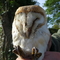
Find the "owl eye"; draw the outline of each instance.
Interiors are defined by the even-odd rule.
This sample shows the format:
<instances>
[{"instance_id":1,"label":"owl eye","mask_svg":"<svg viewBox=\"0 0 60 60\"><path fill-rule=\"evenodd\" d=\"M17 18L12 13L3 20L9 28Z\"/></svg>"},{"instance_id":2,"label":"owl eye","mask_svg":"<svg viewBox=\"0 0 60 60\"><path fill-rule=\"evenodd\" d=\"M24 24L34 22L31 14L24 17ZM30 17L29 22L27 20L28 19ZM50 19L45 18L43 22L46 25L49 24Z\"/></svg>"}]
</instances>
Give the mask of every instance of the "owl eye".
<instances>
[{"instance_id":1,"label":"owl eye","mask_svg":"<svg viewBox=\"0 0 60 60\"><path fill-rule=\"evenodd\" d=\"M38 16L33 22L32 27L34 25L35 21L39 19Z\"/></svg>"},{"instance_id":2,"label":"owl eye","mask_svg":"<svg viewBox=\"0 0 60 60\"><path fill-rule=\"evenodd\" d=\"M39 23L41 24L38 24L37 28L35 29L37 29L44 25L45 24Z\"/></svg>"},{"instance_id":3,"label":"owl eye","mask_svg":"<svg viewBox=\"0 0 60 60\"><path fill-rule=\"evenodd\" d=\"M38 17L34 20L38 20L39 18Z\"/></svg>"},{"instance_id":4,"label":"owl eye","mask_svg":"<svg viewBox=\"0 0 60 60\"><path fill-rule=\"evenodd\" d=\"M32 29L35 23L35 21L39 19L40 18L36 18L33 22L31 27L30 28Z\"/></svg>"}]
</instances>

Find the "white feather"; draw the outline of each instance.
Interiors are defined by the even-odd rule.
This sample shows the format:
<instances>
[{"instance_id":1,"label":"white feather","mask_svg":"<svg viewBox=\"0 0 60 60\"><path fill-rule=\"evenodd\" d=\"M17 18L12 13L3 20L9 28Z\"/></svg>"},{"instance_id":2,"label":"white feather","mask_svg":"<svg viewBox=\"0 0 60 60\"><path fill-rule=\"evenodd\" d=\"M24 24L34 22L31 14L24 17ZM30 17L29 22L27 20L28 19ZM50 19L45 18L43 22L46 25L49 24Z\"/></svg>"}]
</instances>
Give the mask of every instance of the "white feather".
<instances>
[{"instance_id":1,"label":"white feather","mask_svg":"<svg viewBox=\"0 0 60 60\"><path fill-rule=\"evenodd\" d=\"M49 39L50 39L50 33L47 27L46 21L44 20L44 16L39 13L31 12L30 11L27 15L27 17L25 13L19 13L19 14L15 16L12 27L12 34L13 44L14 46L18 46L18 45L24 50L22 51L26 51L31 52L32 48L35 47L39 50L40 53L41 51L42 55L39 59L40 60L42 60L44 56L44 54L46 51ZM29 39L27 38L23 38L25 37L24 34L26 31L27 33L27 29L32 26L33 21L38 17L40 19L36 20L34 25L32 29L32 32ZM37 30L34 34L33 32L33 30L34 32L38 24L43 24L44 22L44 25L38 29ZM25 23L27 23L27 26L25 26ZM18 22L18 20L19 20L19 21ZM17 30L17 28L18 28L18 29Z\"/></svg>"}]
</instances>

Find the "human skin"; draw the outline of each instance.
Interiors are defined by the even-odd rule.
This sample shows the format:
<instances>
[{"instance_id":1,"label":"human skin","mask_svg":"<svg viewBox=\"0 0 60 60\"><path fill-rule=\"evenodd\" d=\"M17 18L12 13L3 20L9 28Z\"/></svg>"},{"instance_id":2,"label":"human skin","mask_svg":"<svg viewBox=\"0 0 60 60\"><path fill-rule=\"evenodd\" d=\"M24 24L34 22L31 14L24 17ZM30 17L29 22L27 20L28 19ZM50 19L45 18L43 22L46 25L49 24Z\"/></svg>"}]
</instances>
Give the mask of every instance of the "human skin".
<instances>
[{"instance_id":1,"label":"human skin","mask_svg":"<svg viewBox=\"0 0 60 60\"><path fill-rule=\"evenodd\" d=\"M42 59L45 60L60 60L60 52L53 52L47 51L45 54L44 58ZM20 57L16 57L18 58L15 60L32 60L30 59L24 59Z\"/></svg>"}]
</instances>

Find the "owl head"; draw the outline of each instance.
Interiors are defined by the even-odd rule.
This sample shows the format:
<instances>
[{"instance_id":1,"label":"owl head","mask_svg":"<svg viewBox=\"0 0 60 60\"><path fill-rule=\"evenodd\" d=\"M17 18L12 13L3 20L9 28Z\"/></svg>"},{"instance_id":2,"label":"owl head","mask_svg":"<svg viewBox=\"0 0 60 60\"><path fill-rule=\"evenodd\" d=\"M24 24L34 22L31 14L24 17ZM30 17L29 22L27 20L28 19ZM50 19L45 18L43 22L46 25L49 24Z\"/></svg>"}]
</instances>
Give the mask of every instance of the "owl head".
<instances>
[{"instance_id":1,"label":"owl head","mask_svg":"<svg viewBox=\"0 0 60 60\"><path fill-rule=\"evenodd\" d=\"M39 29L43 26L46 25L46 15L44 9L43 9L39 6L35 5L31 5L29 6L24 6L20 7L16 10L14 19L15 23L15 25L17 29L22 37L28 38L33 34Z\"/></svg>"}]
</instances>

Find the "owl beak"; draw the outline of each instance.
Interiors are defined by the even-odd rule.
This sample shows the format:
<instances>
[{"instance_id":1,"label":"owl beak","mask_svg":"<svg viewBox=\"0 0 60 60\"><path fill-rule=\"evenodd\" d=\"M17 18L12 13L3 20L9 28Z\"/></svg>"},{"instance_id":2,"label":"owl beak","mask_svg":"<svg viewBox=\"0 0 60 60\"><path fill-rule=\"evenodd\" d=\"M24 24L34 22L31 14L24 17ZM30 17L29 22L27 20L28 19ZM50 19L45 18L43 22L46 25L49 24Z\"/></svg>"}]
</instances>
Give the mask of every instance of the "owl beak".
<instances>
[{"instance_id":1,"label":"owl beak","mask_svg":"<svg viewBox=\"0 0 60 60\"><path fill-rule=\"evenodd\" d=\"M31 33L31 29L29 28L27 32L25 34L27 39L28 38L29 38Z\"/></svg>"},{"instance_id":2,"label":"owl beak","mask_svg":"<svg viewBox=\"0 0 60 60\"><path fill-rule=\"evenodd\" d=\"M29 38L29 32L25 33L26 37L27 38Z\"/></svg>"}]
</instances>

